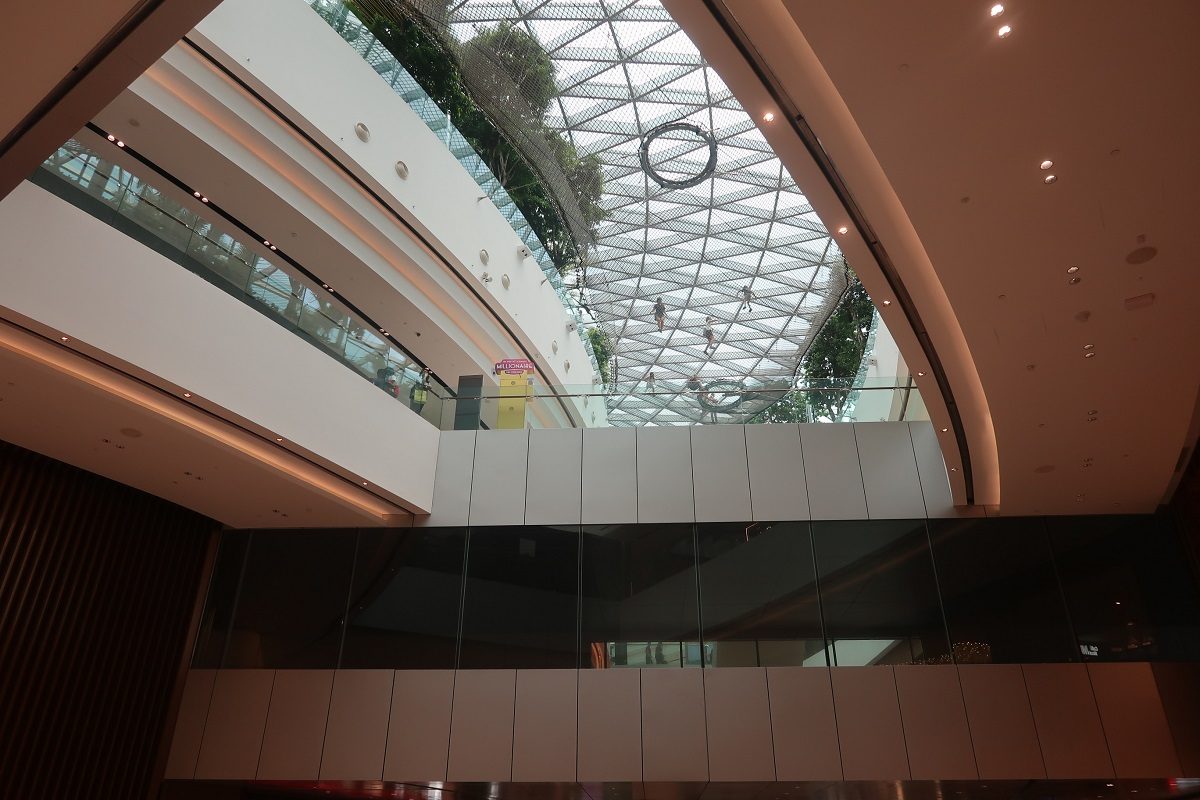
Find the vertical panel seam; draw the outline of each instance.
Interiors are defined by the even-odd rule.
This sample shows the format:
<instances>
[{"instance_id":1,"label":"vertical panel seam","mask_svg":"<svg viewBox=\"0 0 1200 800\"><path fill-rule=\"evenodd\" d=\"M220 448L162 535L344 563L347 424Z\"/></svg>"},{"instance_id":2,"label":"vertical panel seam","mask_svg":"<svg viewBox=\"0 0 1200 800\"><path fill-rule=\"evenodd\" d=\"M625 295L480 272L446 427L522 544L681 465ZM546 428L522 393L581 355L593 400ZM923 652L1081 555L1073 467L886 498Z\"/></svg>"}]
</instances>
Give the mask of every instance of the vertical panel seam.
<instances>
[{"instance_id":1,"label":"vertical panel seam","mask_svg":"<svg viewBox=\"0 0 1200 800\"><path fill-rule=\"evenodd\" d=\"M1104 716L1101 710L1092 679L1090 665L1084 662L1083 666L1088 682L1089 691L1093 701L1100 726L1101 733L1105 743L1105 749L1108 756L1112 772L1114 778L1118 777L1115 761L1109 741L1109 736L1104 724Z\"/></svg>"},{"instance_id":2,"label":"vertical panel seam","mask_svg":"<svg viewBox=\"0 0 1200 800\"><path fill-rule=\"evenodd\" d=\"M857 438L857 429L858 423L849 423L851 427L851 431L854 442L854 452L859 472L860 480L863 489L864 507L866 514L866 519L873 519L871 511L871 504L868 495L865 483L865 477L862 466L862 455Z\"/></svg>"},{"instance_id":3,"label":"vertical panel seam","mask_svg":"<svg viewBox=\"0 0 1200 800\"><path fill-rule=\"evenodd\" d=\"M745 458L747 495L749 510L749 518L752 522L757 520L754 507L752 483L750 477L750 461L745 424L737 426L741 436Z\"/></svg>"},{"instance_id":4,"label":"vertical panel seam","mask_svg":"<svg viewBox=\"0 0 1200 800\"><path fill-rule=\"evenodd\" d=\"M391 711L393 702L395 685L396 670L390 670L390 682L389 686L385 732L379 765L379 779L381 780L384 772L386 761L387 747L390 736ZM373 776L371 780L376 780Z\"/></svg>"},{"instance_id":5,"label":"vertical panel seam","mask_svg":"<svg viewBox=\"0 0 1200 800\"><path fill-rule=\"evenodd\" d=\"M974 741L974 737L966 702L965 693L962 685L960 665L954 662L953 666L961 700L963 713L968 735L968 739L971 749L972 756L975 766L976 778L983 780L980 769Z\"/></svg>"},{"instance_id":6,"label":"vertical panel seam","mask_svg":"<svg viewBox=\"0 0 1200 800\"><path fill-rule=\"evenodd\" d=\"M839 769L842 776L842 780L845 780L845 770L843 748L840 736L840 725L837 710L837 694L835 690L832 673L833 667L829 666L828 648L827 651L827 658L826 675L829 686L829 693L831 708L833 715L834 727L835 735L838 747Z\"/></svg>"},{"instance_id":7,"label":"vertical panel seam","mask_svg":"<svg viewBox=\"0 0 1200 800\"><path fill-rule=\"evenodd\" d=\"M517 682L519 670L513 668L513 690L512 694L513 700L513 705L510 740L510 751L509 770L508 781L512 782L515 769L516 720L517 714Z\"/></svg>"},{"instance_id":8,"label":"vertical panel seam","mask_svg":"<svg viewBox=\"0 0 1200 800\"><path fill-rule=\"evenodd\" d=\"M771 700L769 674L770 670L765 667L758 667L762 671L767 705L768 725L768 731L771 742L772 770L773 780L779 781L773 718L773 711ZM840 756L840 746L839 748L839 758Z\"/></svg>"},{"instance_id":9,"label":"vertical panel seam","mask_svg":"<svg viewBox=\"0 0 1200 800\"><path fill-rule=\"evenodd\" d=\"M912 761L907 742L908 735L904 725L904 716L896 671L894 666L889 666L893 679L893 686L896 693L897 705L897 709L900 719L901 724L900 729L902 740L904 745L906 760L908 767L909 774L908 778L912 780Z\"/></svg>"},{"instance_id":10,"label":"vertical panel seam","mask_svg":"<svg viewBox=\"0 0 1200 800\"><path fill-rule=\"evenodd\" d=\"M921 476L920 460L917 455L912 429L913 423L907 421L905 424L907 429L908 439L913 453L918 483L921 494L922 505L925 510L925 514L926 520L930 518L929 506L925 494L924 482Z\"/></svg>"},{"instance_id":11,"label":"vertical panel seam","mask_svg":"<svg viewBox=\"0 0 1200 800\"><path fill-rule=\"evenodd\" d=\"M478 446L478 430L471 433L471 454L470 463L471 467L468 480L467 493L467 515L466 524L469 528L472 522L473 490L474 476Z\"/></svg>"},{"instance_id":12,"label":"vertical panel seam","mask_svg":"<svg viewBox=\"0 0 1200 800\"><path fill-rule=\"evenodd\" d=\"M1047 778L1050 778L1047 762L1046 761L1044 748L1041 742L1041 734L1039 729L1038 718L1033 706L1031 694L1029 690L1027 678L1025 671L1025 665L1019 665L1022 678L1022 682L1025 689L1026 698L1034 728L1035 738L1037 742L1039 755L1042 761L1044 774Z\"/></svg>"},{"instance_id":13,"label":"vertical panel seam","mask_svg":"<svg viewBox=\"0 0 1200 800\"><path fill-rule=\"evenodd\" d=\"M258 753L256 758L255 773L256 778L261 768L261 763L262 753L265 742L265 737L270 716L270 711L273 699L275 681L279 670L272 670L271 683L268 693L267 707L264 715L263 722L262 732L259 738L259 744Z\"/></svg>"}]
</instances>

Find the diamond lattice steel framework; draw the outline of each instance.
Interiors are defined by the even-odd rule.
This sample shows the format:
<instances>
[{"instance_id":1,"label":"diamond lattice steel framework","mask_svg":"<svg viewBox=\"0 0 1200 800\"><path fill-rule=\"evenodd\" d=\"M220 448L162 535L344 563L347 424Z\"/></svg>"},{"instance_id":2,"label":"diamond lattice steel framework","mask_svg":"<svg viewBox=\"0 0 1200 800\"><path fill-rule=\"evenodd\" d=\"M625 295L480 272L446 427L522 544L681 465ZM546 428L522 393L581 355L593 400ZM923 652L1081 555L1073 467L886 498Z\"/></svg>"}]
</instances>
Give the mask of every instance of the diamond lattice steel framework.
<instances>
[{"instance_id":1,"label":"diamond lattice steel framework","mask_svg":"<svg viewBox=\"0 0 1200 800\"><path fill-rule=\"evenodd\" d=\"M705 383L724 378L746 388L789 388L811 339L835 305L845 285L840 251L751 118L666 10L654 0L461 0L451 3L449 21L454 38L463 41L503 21L522 26L545 47L555 65L559 93L545 122L569 137L581 155L595 154L603 164L605 221L601 222L578 279L584 302L614 345L616 386L629 388L653 371L657 379L657 392L624 390L609 397L609 420L614 425L683 424L712 419L683 386L695 374ZM682 189L662 188L643 170L638 151L648 131L676 120L696 123L718 142L715 174L697 185ZM685 179L701 173L709 156L708 143L690 132L674 131L653 142L650 152L651 165L665 178ZM781 391L753 395L721 421L743 419L780 396ZM664 330L659 332L652 307L659 296L668 308ZM704 332L711 316L716 349L708 353ZM753 291L752 311L742 305L742 286Z\"/></svg>"}]
</instances>

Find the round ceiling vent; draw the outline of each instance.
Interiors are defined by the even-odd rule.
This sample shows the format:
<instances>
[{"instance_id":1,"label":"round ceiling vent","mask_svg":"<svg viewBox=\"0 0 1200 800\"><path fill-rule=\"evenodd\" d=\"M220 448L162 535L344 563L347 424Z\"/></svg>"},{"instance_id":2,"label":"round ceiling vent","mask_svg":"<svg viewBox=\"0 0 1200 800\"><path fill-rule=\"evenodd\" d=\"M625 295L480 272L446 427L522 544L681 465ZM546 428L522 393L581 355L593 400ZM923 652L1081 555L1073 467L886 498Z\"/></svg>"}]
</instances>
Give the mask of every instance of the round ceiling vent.
<instances>
[{"instance_id":1,"label":"round ceiling vent","mask_svg":"<svg viewBox=\"0 0 1200 800\"><path fill-rule=\"evenodd\" d=\"M1125 258L1126 262L1133 265L1147 263L1156 257L1158 252L1156 247L1146 245L1132 250Z\"/></svg>"}]
</instances>

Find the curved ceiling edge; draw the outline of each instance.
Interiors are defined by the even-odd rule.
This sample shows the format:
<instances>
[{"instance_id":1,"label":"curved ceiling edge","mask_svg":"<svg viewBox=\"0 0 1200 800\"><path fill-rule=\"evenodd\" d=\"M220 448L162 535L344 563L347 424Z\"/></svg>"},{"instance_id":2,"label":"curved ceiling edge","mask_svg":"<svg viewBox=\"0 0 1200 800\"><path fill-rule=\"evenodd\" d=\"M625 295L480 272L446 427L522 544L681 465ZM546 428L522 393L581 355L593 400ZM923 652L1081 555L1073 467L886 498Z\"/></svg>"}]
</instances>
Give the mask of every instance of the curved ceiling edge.
<instances>
[{"instance_id":1,"label":"curved ceiling edge","mask_svg":"<svg viewBox=\"0 0 1200 800\"><path fill-rule=\"evenodd\" d=\"M758 116L773 111L781 122L785 115L790 125L760 124L760 128L830 229L849 228L839 241L893 333L913 373L935 382L938 392L927 386L923 394L939 435L956 504L998 505L1000 488L997 446L987 399L961 328L912 224L842 100L782 3L761 3L736 15L720 0L706 0L703 6L678 0L663 0L664 4L746 107ZM777 78L786 66L787 81Z\"/></svg>"}]
</instances>

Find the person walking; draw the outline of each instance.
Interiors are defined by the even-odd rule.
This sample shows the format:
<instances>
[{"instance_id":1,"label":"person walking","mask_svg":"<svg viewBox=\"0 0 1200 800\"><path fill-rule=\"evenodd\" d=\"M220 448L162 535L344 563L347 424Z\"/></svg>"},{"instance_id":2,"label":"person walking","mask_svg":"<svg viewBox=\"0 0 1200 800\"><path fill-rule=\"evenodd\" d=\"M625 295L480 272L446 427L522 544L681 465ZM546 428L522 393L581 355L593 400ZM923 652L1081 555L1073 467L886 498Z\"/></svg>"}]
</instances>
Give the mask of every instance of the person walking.
<instances>
[{"instance_id":1,"label":"person walking","mask_svg":"<svg viewBox=\"0 0 1200 800\"><path fill-rule=\"evenodd\" d=\"M748 311L752 312L751 302L754 298L753 293L748 285L744 285L741 290L742 301L738 311L744 308Z\"/></svg>"},{"instance_id":2,"label":"person walking","mask_svg":"<svg viewBox=\"0 0 1200 800\"><path fill-rule=\"evenodd\" d=\"M706 317L705 326L703 330L703 335L707 342L705 349L706 356L710 353L710 349L714 353L716 348L715 337L715 332L713 327L715 320L712 316Z\"/></svg>"},{"instance_id":3,"label":"person walking","mask_svg":"<svg viewBox=\"0 0 1200 800\"><path fill-rule=\"evenodd\" d=\"M662 298L660 296L656 301L654 307L654 317L657 323L659 332L664 330L665 319L666 315L666 307Z\"/></svg>"},{"instance_id":4,"label":"person walking","mask_svg":"<svg viewBox=\"0 0 1200 800\"><path fill-rule=\"evenodd\" d=\"M654 371L652 370L646 374L645 380L647 391L653 394L656 390L656 377Z\"/></svg>"}]
</instances>

